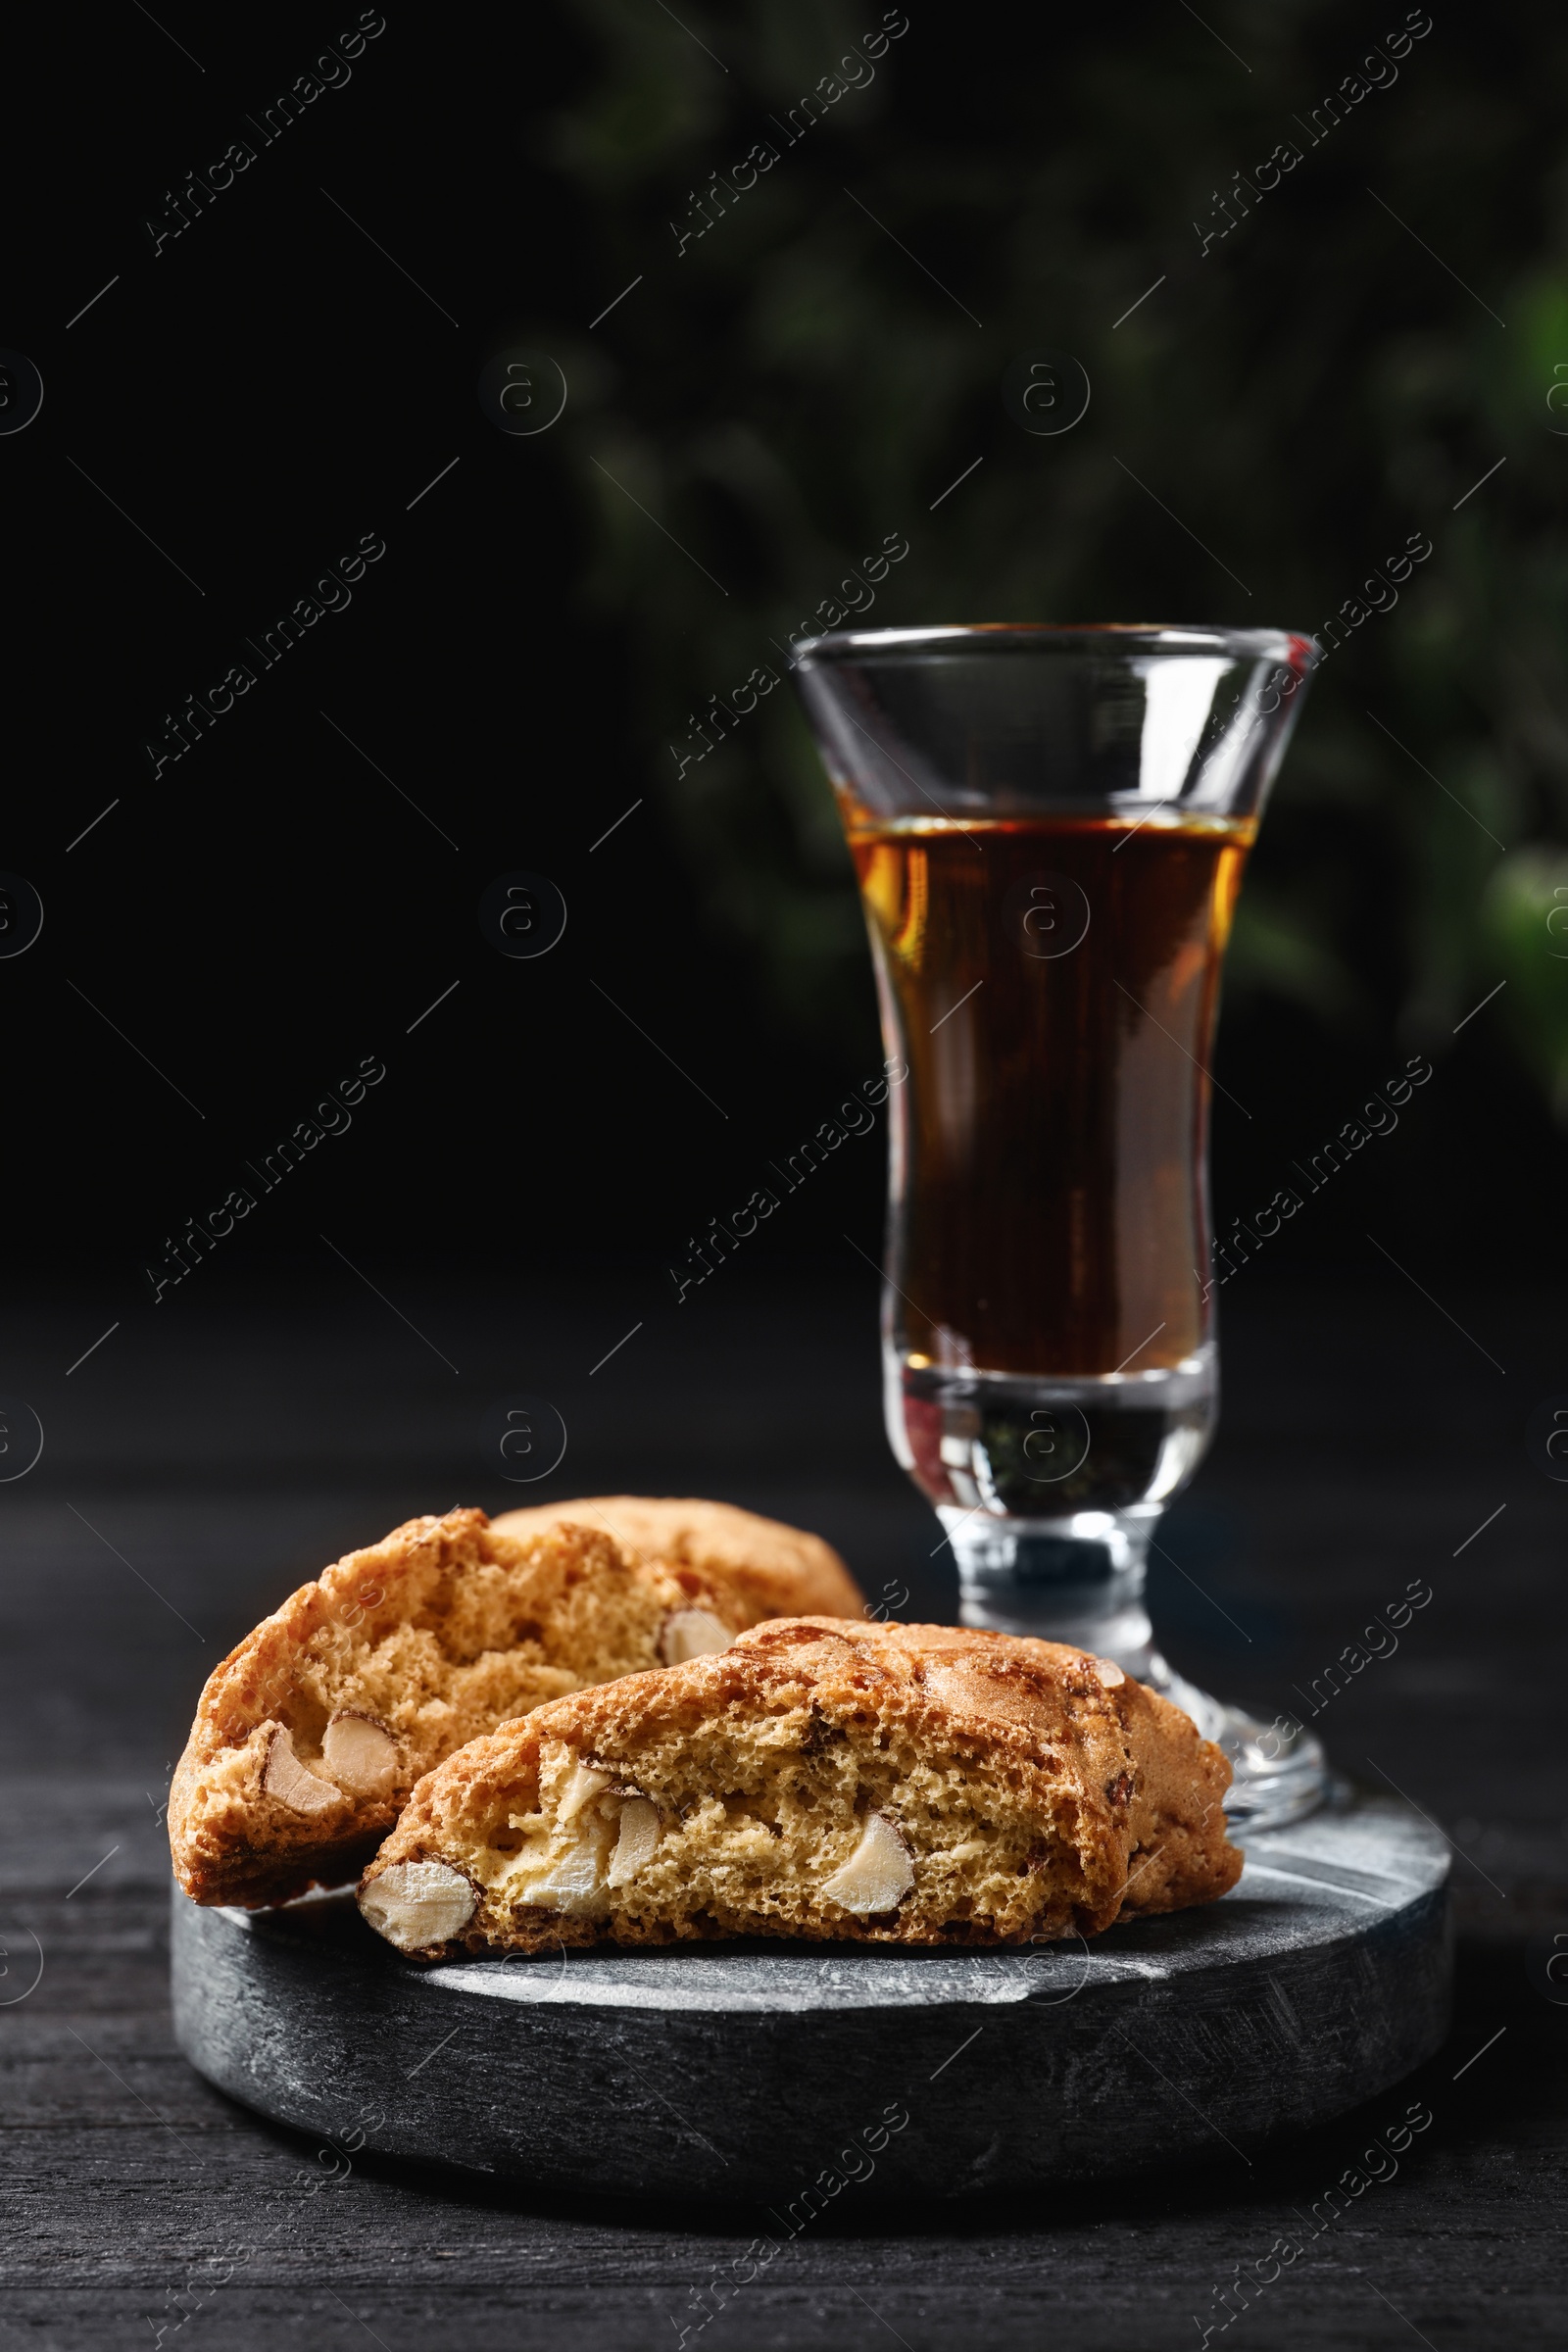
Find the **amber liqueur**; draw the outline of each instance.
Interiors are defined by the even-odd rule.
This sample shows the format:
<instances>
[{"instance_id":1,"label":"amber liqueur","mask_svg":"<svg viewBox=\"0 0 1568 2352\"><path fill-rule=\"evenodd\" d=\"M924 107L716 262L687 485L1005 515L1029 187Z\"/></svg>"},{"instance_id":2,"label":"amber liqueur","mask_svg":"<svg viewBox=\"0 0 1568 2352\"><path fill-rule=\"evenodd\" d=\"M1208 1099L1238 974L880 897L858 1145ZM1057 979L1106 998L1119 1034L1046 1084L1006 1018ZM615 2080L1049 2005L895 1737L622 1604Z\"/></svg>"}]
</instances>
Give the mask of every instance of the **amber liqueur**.
<instances>
[{"instance_id":1,"label":"amber liqueur","mask_svg":"<svg viewBox=\"0 0 1568 2352\"><path fill-rule=\"evenodd\" d=\"M1135 1348L1143 1370L1178 1365L1205 1337L1198 1267L1207 1259L1201 1137L1220 960L1253 825L1251 820L1167 822L1064 816L968 825L912 823L855 829L851 843L910 1080L904 1091L907 1153L902 1268L908 1348L926 1358L1034 1376L1113 1374Z\"/></svg>"},{"instance_id":2,"label":"amber liqueur","mask_svg":"<svg viewBox=\"0 0 1568 2352\"><path fill-rule=\"evenodd\" d=\"M1078 1384L1176 1372L1193 1365L1210 1336L1203 1279L1209 1249L1203 1138L1221 958L1255 819L1061 813L975 821L876 820L855 811L849 827L890 1028L911 1075L900 1094L905 1160L893 1230L899 1349L910 1373L1006 1375Z\"/></svg>"}]
</instances>

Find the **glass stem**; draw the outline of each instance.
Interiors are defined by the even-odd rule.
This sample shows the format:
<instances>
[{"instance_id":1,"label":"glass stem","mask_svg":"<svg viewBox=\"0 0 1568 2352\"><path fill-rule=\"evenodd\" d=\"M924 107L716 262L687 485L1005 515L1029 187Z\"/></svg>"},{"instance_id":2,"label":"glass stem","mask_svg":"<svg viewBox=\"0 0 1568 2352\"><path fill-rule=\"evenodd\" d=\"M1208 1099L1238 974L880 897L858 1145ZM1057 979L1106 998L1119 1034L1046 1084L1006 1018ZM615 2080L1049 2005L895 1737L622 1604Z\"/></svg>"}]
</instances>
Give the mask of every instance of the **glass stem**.
<instances>
[{"instance_id":1,"label":"glass stem","mask_svg":"<svg viewBox=\"0 0 1568 2352\"><path fill-rule=\"evenodd\" d=\"M1055 1519L996 1518L981 1510L943 1506L938 1510L955 1551L960 1583L960 1621L967 1625L1057 1642L1109 1657L1137 1679L1147 1678L1152 1656L1152 1626L1144 1601L1148 1546L1160 1510L1148 1504L1116 1511L1083 1511Z\"/></svg>"}]
</instances>

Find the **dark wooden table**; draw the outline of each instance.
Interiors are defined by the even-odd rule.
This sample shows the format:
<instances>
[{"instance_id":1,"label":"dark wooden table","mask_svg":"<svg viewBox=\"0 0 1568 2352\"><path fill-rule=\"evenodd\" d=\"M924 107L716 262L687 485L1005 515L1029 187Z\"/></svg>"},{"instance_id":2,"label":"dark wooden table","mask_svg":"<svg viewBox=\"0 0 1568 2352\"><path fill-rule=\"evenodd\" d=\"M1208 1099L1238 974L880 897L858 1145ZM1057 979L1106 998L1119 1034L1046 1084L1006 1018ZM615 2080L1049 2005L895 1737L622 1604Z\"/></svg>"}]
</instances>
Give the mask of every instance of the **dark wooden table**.
<instances>
[{"instance_id":1,"label":"dark wooden table","mask_svg":"<svg viewBox=\"0 0 1568 2352\"><path fill-rule=\"evenodd\" d=\"M746 2279L760 2215L544 2201L363 2157L330 2173L313 2145L230 2104L193 2074L172 2046L167 2003L165 1784L205 1671L260 1613L327 1560L416 1509L514 1499L478 1473L474 1430L491 1397L520 1386L553 1395L572 1432L567 1461L539 1496L614 1488L717 1494L816 1526L844 1547L871 1592L906 1584L906 1616L952 1607L935 1527L887 1458L879 1427L871 1289L742 1285L658 1319L590 1381L621 1301L614 1279L483 1303L410 1275L396 1302L459 1373L388 1312L288 1287L139 1318L66 1379L99 1325L91 1299L13 1315L0 1386L35 1405L47 1434L37 1469L1 1489L4 1716L0 1731L0 2052L5 2340L42 2345L429 2346L741 2346L1177 2348L1200 2343L1241 2265L1252 2303L1225 2334L1258 2346L1546 2345L1564 2340L1563 2202L1568 2029L1544 1971L1552 1933L1568 1929L1568 1766L1562 1735L1566 1491L1532 1467L1522 1434L1531 1408L1564 1383L1551 1358L1555 1300L1443 1293L1462 1331L1411 1292L1320 1284L1227 1294L1225 1434L1163 1534L1154 1607L1178 1662L1270 1713L1293 1707L1376 1611L1423 1578L1435 1594L1389 1656L1360 1671L1316 1720L1342 1769L1418 1802L1457 1843L1458 2010L1450 2044L1414 2080L1339 2124L1248 2163L1217 2142L1212 2162L1028 2205L857 2212L854 2190L766 2271ZM1298 2260L1260 2287L1255 2264L1414 2098L1433 2123Z\"/></svg>"}]
</instances>

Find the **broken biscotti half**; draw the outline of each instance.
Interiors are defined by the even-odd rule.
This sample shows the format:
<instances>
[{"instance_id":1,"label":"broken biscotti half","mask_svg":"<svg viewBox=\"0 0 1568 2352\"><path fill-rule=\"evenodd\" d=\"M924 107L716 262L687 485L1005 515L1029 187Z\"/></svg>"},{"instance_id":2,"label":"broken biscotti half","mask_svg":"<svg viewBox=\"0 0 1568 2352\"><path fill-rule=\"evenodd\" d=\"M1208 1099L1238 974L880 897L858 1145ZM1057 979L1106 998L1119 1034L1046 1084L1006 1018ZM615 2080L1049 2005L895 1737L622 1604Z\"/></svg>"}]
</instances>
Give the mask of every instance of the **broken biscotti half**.
<instances>
[{"instance_id":1,"label":"broken biscotti half","mask_svg":"<svg viewBox=\"0 0 1568 2352\"><path fill-rule=\"evenodd\" d=\"M864 1598L837 1552L820 1538L729 1504L701 1500L614 1495L506 1512L492 1523L498 1532L521 1537L563 1519L603 1529L632 1557L689 1567L733 1585L752 1602L749 1623L771 1616L827 1615L859 1618Z\"/></svg>"},{"instance_id":2,"label":"broken biscotti half","mask_svg":"<svg viewBox=\"0 0 1568 2352\"><path fill-rule=\"evenodd\" d=\"M570 1696L470 1743L424 1781L360 1885L361 1912L391 1943L416 1957L761 1936L939 1945L1011 1944L1102 1932L1119 1919L1210 1901L1235 1885L1244 1863L1226 1840L1222 1802L1231 1769L1184 1713L1105 1661L1058 1644L979 1631L804 1618L761 1624L720 1653Z\"/></svg>"},{"instance_id":3,"label":"broken biscotti half","mask_svg":"<svg viewBox=\"0 0 1568 2352\"><path fill-rule=\"evenodd\" d=\"M599 1529L560 1524L520 1538L500 1535L477 1509L411 1520L378 1544L352 1553L300 1590L241 1642L209 1679L172 1787L168 1818L176 1879L198 1903L276 1904L312 1886L351 1880L394 1822L417 1780L475 1736L571 1690L720 1648L758 1613L737 1589L688 1568L667 1568L631 1559Z\"/></svg>"}]
</instances>

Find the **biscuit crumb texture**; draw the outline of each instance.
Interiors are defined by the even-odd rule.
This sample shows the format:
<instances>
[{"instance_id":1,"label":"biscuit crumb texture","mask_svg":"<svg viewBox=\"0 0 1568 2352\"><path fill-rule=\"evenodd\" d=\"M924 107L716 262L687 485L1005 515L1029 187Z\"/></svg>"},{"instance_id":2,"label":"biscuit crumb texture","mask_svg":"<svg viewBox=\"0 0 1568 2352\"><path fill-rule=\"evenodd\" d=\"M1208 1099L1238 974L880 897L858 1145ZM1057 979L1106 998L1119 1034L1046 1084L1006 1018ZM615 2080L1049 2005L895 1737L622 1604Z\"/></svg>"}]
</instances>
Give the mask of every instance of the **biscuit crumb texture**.
<instances>
[{"instance_id":1,"label":"biscuit crumb texture","mask_svg":"<svg viewBox=\"0 0 1568 2352\"><path fill-rule=\"evenodd\" d=\"M417 1957L765 1936L953 1946L1019 1945L1102 1933L1118 1920L1209 1902L1237 1883L1244 1858L1228 1844L1222 1805L1231 1768L1183 1712L1107 1662L1063 1645L956 1628L862 1624L818 1617L766 1622L719 1652L565 1697L461 1749L421 1784L361 1884L362 1912L392 1944Z\"/></svg>"},{"instance_id":2,"label":"biscuit crumb texture","mask_svg":"<svg viewBox=\"0 0 1568 2352\"><path fill-rule=\"evenodd\" d=\"M712 1648L755 1620L745 1595L689 1568L659 1567L627 1556L601 1529L558 1523L519 1538L498 1533L477 1508L409 1521L379 1544L351 1554L295 1593L247 1637L209 1679L172 1787L169 1819L175 1878L198 1903L277 1904L315 1885L353 1881L388 1831L419 1779L479 1734L587 1686L655 1668L697 1637Z\"/></svg>"},{"instance_id":3,"label":"biscuit crumb texture","mask_svg":"<svg viewBox=\"0 0 1568 2352\"><path fill-rule=\"evenodd\" d=\"M820 1538L735 1506L702 1499L613 1495L512 1511L493 1522L498 1532L517 1536L534 1533L562 1518L604 1530L632 1557L693 1568L735 1585L752 1604L750 1622L772 1616L826 1615L860 1618L865 1599L838 1553Z\"/></svg>"}]
</instances>

